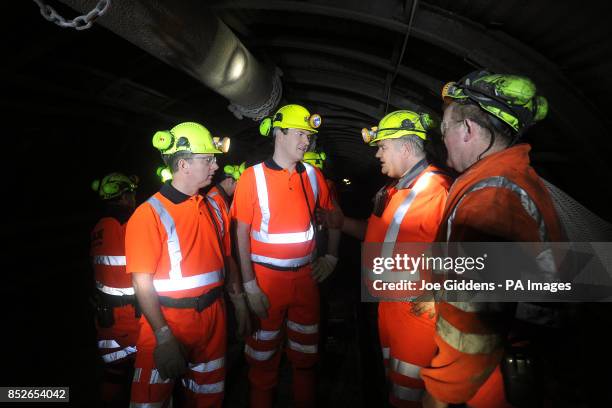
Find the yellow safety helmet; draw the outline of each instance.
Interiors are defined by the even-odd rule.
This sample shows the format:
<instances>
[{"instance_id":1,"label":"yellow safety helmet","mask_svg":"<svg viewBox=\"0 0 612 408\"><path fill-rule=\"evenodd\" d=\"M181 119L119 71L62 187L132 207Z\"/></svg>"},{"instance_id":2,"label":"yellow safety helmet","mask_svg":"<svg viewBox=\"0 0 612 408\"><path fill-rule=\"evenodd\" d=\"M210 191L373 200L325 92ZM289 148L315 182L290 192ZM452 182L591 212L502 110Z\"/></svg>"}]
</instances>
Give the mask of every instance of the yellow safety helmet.
<instances>
[{"instance_id":1,"label":"yellow safety helmet","mask_svg":"<svg viewBox=\"0 0 612 408\"><path fill-rule=\"evenodd\" d=\"M326 156L325 152L315 152L309 151L304 153L303 161L308 163L320 169L323 169L323 165L326 158Z\"/></svg>"},{"instance_id":2,"label":"yellow safety helmet","mask_svg":"<svg viewBox=\"0 0 612 408\"><path fill-rule=\"evenodd\" d=\"M239 165L228 165L224 166L224 172L227 176L232 177L237 182L244 171L246 167L245 162L244 162Z\"/></svg>"},{"instance_id":3,"label":"yellow safety helmet","mask_svg":"<svg viewBox=\"0 0 612 408\"><path fill-rule=\"evenodd\" d=\"M196 122L185 122L175 126L171 130L159 131L154 134L152 142L154 147L160 150L163 155L170 155L180 151L190 152L196 154L216 154L225 153L229 150L230 142L229 138L223 138L213 137L207 128Z\"/></svg>"},{"instance_id":4,"label":"yellow safety helmet","mask_svg":"<svg viewBox=\"0 0 612 408\"><path fill-rule=\"evenodd\" d=\"M517 133L521 132L526 128L545 118L548 112L548 103L545 97L537 95L535 85L528 77L508 74L495 74L485 71L474 71L457 82L449 82L442 88L442 99L448 101L455 101L460 103L471 102L477 104L486 111L509 126Z\"/></svg>"},{"instance_id":5,"label":"yellow safety helmet","mask_svg":"<svg viewBox=\"0 0 612 408\"><path fill-rule=\"evenodd\" d=\"M380 120L379 125L370 129L366 128L362 129L362 137L365 142L372 146L377 142L381 140L398 138L409 135L414 135L419 137L424 140L427 140L427 131L435 126L434 121L429 114L422 114L406 110L399 110L388 114Z\"/></svg>"},{"instance_id":6,"label":"yellow safety helmet","mask_svg":"<svg viewBox=\"0 0 612 408\"><path fill-rule=\"evenodd\" d=\"M262 120L259 129L261 134L265 136L269 136L273 128L277 127L285 129L289 129L291 128L305 130L316 133L322 122L321 116L317 114L311 114L307 109L300 105L290 104L280 108L273 117L268 117Z\"/></svg>"},{"instance_id":7,"label":"yellow safety helmet","mask_svg":"<svg viewBox=\"0 0 612 408\"><path fill-rule=\"evenodd\" d=\"M139 180L137 176L133 175L129 177L121 173L115 172L107 175L100 180L94 180L91 185L92 189L98 193L103 200L108 200L119 197L125 192L132 192L137 189Z\"/></svg>"}]
</instances>

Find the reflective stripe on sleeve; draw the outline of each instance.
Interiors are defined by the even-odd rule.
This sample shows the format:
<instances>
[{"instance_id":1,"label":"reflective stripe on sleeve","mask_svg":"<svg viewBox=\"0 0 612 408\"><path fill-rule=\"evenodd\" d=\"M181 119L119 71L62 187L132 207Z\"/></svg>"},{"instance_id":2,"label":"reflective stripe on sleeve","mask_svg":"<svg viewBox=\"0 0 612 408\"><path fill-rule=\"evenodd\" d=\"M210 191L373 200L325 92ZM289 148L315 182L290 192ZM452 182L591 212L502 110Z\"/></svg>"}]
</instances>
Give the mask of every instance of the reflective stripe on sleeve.
<instances>
[{"instance_id":1,"label":"reflective stripe on sleeve","mask_svg":"<svg viewBox=\"0 0 612 408\"><path fill-rule=\"evenodd\" d=\"M502 347L502 337L495 334L481 334L465 333L461 331L453 326L441 316L439 315L436 327L437 333L445 342L455 349L463 353L469 354L490 353Z\"/></svg>"}]
</instances>

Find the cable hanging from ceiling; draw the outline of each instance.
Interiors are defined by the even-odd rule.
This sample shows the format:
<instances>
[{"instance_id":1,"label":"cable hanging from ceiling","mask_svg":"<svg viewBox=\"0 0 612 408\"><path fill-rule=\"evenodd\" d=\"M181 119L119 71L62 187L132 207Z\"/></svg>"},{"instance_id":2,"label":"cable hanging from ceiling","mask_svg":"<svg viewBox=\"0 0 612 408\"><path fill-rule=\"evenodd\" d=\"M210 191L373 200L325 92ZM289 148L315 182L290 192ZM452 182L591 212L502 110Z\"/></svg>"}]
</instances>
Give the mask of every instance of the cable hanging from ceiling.
<instances>
[{"instance_id":1,"label":"cable hanging from ceiling","mask_svg":"<svg viewBox=\"0 0 612 408\"><path fill-rule=\"evenodd\" d=\"M409 21L399 57L395 68L391 78L387 84L385 101L386 99L384 114L387 115L390 101L391 89L394 81L398 74L403 58L407 45L408 40L411 32L414 18L416 10L418 7L418 0L413 0L411 6L410 16Z\"/></svg>"}]
</instances>

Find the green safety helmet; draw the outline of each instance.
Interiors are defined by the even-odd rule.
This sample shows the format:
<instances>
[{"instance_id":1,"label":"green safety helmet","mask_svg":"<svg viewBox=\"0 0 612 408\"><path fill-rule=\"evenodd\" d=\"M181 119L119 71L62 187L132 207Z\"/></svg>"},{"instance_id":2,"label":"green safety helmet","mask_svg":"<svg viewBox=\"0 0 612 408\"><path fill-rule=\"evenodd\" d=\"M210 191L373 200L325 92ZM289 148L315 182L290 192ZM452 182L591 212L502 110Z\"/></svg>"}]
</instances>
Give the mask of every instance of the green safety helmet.
<instances>
[{"instance_id":1,"label":"green safety helmet","mask_svg":"<svg viewBox=\"0 0 612 408\"><path fill-rule=\"evenodd\" d=\"M246 167L245 162L244 162L239 165L228 165L224 166L224 172L228 177L232 177L237 182L244 171Z\"/></svg>"},{"instance_id":2,"label":"green safety helmet","mask_svg":"<svg viewBox=\"0 0 612 408\"><path fill-rule=\"evenodd\" d=\"M545 117L548 111L548 104L546 98L536 95L536 86L529 78L510 74L493 74L486 71L476 71L467 75L458 82L449 82L442 89L442 98L447 101L470 101L477 104L483 109L511 127L514 131L519 132Z\"/></svg>"},{"instance_id":3,"label":"green safety helmet","mask_svg":"<svg viewBox=\"0 0 612 408\"><path fill-rule=\"evenodd\" d=\"M100 180L94 180L91 185L92 189L98 193L103 200L108 200L119 197L125 192L132 192L137 189L139 180L137 176L133 175L129 177L121 173L115 172L107 175Z\"/></svg>"},{"instance_id":4,"label":"green safety helmet","mask_svg":"<svg viewBox=\"0 0 612 408\"><path fill-rule=\"evenodd\" d=\"M198 123L192 122L185 122L175 126L171 130L159 131L154 134L152 142L154 147L160 150L163 155L170 155L180 151L190 152L196 154L216 154L225 153L229 150L230 142L229 138L223 138L213 137L207 128Z\"/></svg>"},{"instance_id":5,"label":"green safety helmet","mask_svg":"<svg viewBox=\"0 0 612 408\"><path fill-rule=\"evenodd\" d=\"M269 136L273 128L277 127L285 129L291 128L305 130L316 133L322 122L321 116L317 114L311 114L307 109L300 105L290 104L280 108L273 117L268 117L262 120L259 127L260 133L265 136Z\"/></svg>"},{"instance_id":6,"label":"green safety helmet","mask_svg":"<svg viewBox=\"0 0 612 408\"><path fill-rule=\"evenodd\" d=\"M323 169L323 164L326 159L326 155L325 152L317 152L309 151L304 153L303 161L308 163L320 169Z\"/></svg>"},{"instance_id":7,"label":"green safety helmet","mask_svg":"<svg viewBox=\"0 0 612 408\"><path fill-rule=\"evenodd\" d=\"M163 184L164 183L169 180L173 180L173 176L171 171L169 167L165 166L160 166L156 169L156 173L160 178Z\"/></svg>"},{"instance_id":8,"label":"green safety helmet","mask_svg":"<svg viewBox=\"0 0 612 408\"><path fill-rule=\"evenodd\" d=\"M418 113L407 110L399 110L388 114L380 120L379 125L370 129L362 128L362 139L372 147L377 142L386 139L393 139L411 135L417 136L423 140L427 140L427 131L435 126L434 121L429 114L423 113Z\"/></svg>"}]
</instances>

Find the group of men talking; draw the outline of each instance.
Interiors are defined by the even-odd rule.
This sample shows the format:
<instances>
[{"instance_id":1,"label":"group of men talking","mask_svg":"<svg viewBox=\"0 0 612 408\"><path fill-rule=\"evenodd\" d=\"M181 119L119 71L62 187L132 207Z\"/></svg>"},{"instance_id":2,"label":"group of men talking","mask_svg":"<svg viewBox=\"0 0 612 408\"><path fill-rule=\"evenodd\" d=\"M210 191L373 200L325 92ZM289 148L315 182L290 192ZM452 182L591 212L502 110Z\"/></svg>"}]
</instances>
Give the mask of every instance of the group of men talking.
<instances>
[{"instance_id":1,"label":"group of men talking","mask_svg":"<svg viewBox=\"0 0 612 408\"><path fill-rule=\"evenodd\" d=\"M253 407L273 407L282 351L292 365L293 407L317 407L315 369L319 353L320 298L318 284L332 273L338 261L338 238L340 231L367 243L529 241L563 241L562 229L547 190L529 163L529 145L520 141L526 129L546 116L547 104L527 77L478 71L443 87L444 112L439 131L447 151L447 163L436 163L427 152L435 121L427 113L402 110L387 113L376 127L362 131L364 141L375 148L382 172L392 180L375 195L371 217L364 221L345 216L319 168L303 161L322 118L299 105L286 105L261 123L260 133L274 139L274 153L269 159L251 166L225 166L226 181L201 194L213 182L218 156L228 149L200 123L186 122L154 135L153 145L159 150L173 177L136 209L134 194L138 179L114 172L93 186L107 203L107 212L93 230L91 254L95 268L98 344L106 369L101 393L108 407L129 401L131 407L170 407L175 382L181 382L187 406L220 407L223 401L226 370L226 317L224 289L234 307L238 334L245 340L244 353L249 365L249 404ZM392 407L441 407L464 403L472 407L510 407L500 369L506 331L488 323L499 312L476 303L447 302L423 295L415 301L380 301L378 311L378 327ZM317 250L316 238L319 225L325 226L331 235L326 248ZM121 386L127 372L132 377L130 390ZM342 279L359 279L357 272Z\"/></svg>"}]
</instances>

